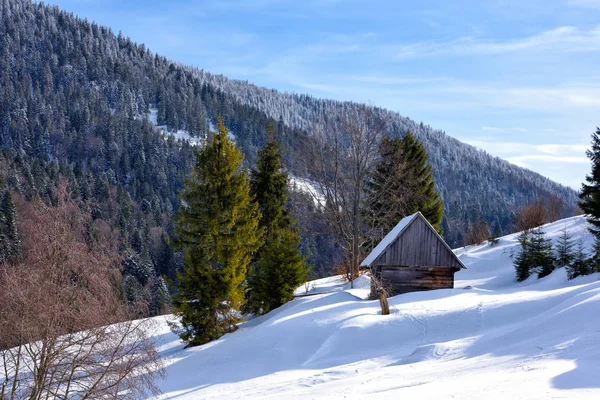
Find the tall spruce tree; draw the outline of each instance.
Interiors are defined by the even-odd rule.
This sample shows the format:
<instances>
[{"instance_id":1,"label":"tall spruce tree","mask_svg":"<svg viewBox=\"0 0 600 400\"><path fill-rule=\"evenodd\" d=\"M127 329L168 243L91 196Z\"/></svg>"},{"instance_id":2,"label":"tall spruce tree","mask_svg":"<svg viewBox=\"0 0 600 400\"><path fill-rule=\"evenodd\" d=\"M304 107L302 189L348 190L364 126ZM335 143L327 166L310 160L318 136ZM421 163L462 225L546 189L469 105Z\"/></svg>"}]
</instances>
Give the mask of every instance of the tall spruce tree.
<instances>
[{"instance_id":1,"label":"tall spruce tree","mask_svg":"<svg viewBox=\"0 0 600 400\"><path fill-rule=\"evenodd\" d=\"M369 195L365 213L368 213L368 219L372 221L369 245L374 246L388 233L399 220L419 210L433 226L439 232L443 217L443 204L435 186L432 167L428 163L428 156L424 146L408 131L403 138L395 137L384 137L379 147L380 156L375 168L368 186Z\"/></svg>"},{"instance_id":2,"label":"tall spruce tree","mask_svg":"<svg viewBox=\"0 0 600 400\"><path fill-rule=\"evenodd\" d=\"M285 207L288 199L288 175L282 160L282 154L278 143L275 139L273 129L270 125L267 130L268 140L264 147L258 154L256 169L251 172L251 192L256 199L262 215L259 225L265 230L265 243L257 253L254 265L248 277L248 310L257 313L265 313L282 305L293 298L293 293L296 288L305 281L309 269L306 262L306 258L300 253L300 240L299 231Z\"/></svg>"},{"instance_id":3,"label":"tall spruce tree","mask_svg":"<svg viewBox=\"0 0 600 400\"><path fill-rule=\"evenodd\" d=\"M176 218L176 238L174 242L184 250L184 271L177 275L178 292L173 298L174 313L181 318L180 337L190 345L198 345L208 342L236 329L238 313L244 302L244 283L253 254L261 244L263 232L259 226L260 212L250 193L250 186L246 174L241 170L243 157L240 151L228 137L228 132L219 118L216 132L198 152L195 166L181 194L181 207Z\"/></svg>"},{"instance_id":4,"label":"tall spruce tree","mask_svg":"<svg viewBox=\"0 0 600 400\"><path fill-rule=\"evenodd\" d=\"M268 125L267 134L268 139L265 145L259 152L257 157L256 168L251 171L251 192L259 206L261 213L260 226L264 228L267 242L276 232L280 228L285 228L291 224L291 220L285 207L288 196L288 185L289 183L288 174L282 160L282 156L279 144L275 138L275 134L272 125Z\"/></svg>"},{"instance_id":5,"label":"tall spruce tree","mask_svg":"<svg viewBox=\"0 0 600 400\"><path fill-rule=\"evenodd\" d=\"M591 149L586 152L587 156L592 163L592 168L591 173L587 175L581 189L579 205L582 210L588 217L587 219L591 226L589 230L596 238L600 238L600 127L592 134L592 140Z\"/></svg>"}]
</instances>

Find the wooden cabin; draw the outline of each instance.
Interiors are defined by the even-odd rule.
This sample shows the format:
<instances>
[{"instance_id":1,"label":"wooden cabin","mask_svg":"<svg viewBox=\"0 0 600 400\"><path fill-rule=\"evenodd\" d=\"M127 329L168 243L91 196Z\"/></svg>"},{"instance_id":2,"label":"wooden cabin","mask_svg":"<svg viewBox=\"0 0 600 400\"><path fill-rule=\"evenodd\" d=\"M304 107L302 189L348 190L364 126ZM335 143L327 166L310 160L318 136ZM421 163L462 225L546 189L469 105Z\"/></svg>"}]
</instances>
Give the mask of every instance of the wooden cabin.
<instances>
[{"instance_id":1,"label":"wooden cabin","mask_svg":"<svg viewBox=\"0 0 600 400\"><path fill-rule=\"evenodd\" d=\"M454 288L454 274L461 269L466 268L439 234L420 212L418 212L401 220L384 238L365 259L360 266L364 268L370 268L374 277L371 286L371 298L377 298L375 279L379 281L389 296L416 291L450 288Z\"/></svg>"}]
</instances>

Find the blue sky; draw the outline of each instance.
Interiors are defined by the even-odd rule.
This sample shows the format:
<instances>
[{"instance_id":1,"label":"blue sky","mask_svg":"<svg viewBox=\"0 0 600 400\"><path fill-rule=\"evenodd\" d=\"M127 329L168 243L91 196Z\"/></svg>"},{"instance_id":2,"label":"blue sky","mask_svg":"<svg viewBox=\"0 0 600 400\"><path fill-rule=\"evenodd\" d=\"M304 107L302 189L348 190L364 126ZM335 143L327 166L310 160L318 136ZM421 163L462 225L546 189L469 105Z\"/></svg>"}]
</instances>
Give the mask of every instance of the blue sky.
<instances>
[{"instance_id":1,"label":"blue sky","mask_svg":"<svg viewBox=\"0 0 600 400\"><path fill-rule=\"evenodd\" d=\"M269 88L310 94L320 97L366 102L391 109L508 160L578 189L590 166L585 154L591 134L600 123L600 0L441 1L265 0L179 1L49 0L68 11L110 27L170 58L211 72L249 81Z\"/></svg>"}]
</instances>

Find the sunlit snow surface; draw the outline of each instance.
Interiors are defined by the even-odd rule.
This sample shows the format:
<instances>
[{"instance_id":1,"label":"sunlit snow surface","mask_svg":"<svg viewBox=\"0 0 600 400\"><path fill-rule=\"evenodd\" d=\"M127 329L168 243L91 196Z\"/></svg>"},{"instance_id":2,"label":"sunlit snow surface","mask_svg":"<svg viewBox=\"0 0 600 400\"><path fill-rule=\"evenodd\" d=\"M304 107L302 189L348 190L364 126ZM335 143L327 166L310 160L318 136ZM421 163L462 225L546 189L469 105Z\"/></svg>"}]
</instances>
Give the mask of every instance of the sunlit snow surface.
<instances>
[{"instance_id":1,"label":"sunlit snow surface","mask_svg":"<svg viewBox=\"0 0 600 400\"><path fill-rule=\"evenodd\" d=\"M368 278L362 276L352 290L337 277L318 280L296 292L324 293L299 298L268 314L243 324L239 330L205 346L186 350L164 323L158 338L163 343L160 350L167 364L168 378L158 383L163 391L162 399L373 399L600 399L600 275L596 274L568 281L564 270L558 270L544 279L531 278L524 283L516 283L510 253L517 246L516 235L508 235L493 247L486 245L468 247L456 251L468 269L456 273L455 289L405 294L390 298L391 316L380 316L378 302L365 300L369 285ZM575 217L544 226L545 230L555 241L564 226L589 249L592 243L583 217Z\"/></svg>"}]
</instances>

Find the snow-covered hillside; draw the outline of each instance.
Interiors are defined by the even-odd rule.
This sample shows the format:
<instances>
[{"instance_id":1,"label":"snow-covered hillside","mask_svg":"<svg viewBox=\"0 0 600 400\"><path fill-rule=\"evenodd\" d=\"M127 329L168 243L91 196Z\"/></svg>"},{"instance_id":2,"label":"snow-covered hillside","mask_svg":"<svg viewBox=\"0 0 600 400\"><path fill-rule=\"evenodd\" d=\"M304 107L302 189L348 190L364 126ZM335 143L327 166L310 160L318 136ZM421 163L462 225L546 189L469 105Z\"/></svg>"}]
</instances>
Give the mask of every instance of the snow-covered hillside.
<instances>
[{"instance_id":1,"label":"snow-covered hillside","mask_svg":"<svg viewBox=\"0 0 600 400\"><path fill-rule=\"evenodd\" d=\"M194 146L201 145L204 143L204 139L196 137L191 136L188 131L185 130L169 131L167 125L158 125L158 109L154 108L150 108L147 117L150 122L154 125L161 131L163 135L170 135L177 139L187 141Z\"/></svg>"},{"instance_id":2,"label":"snow-covered hillside","mask_svg":"<svg viewBox=\"0 0 600 400\"><path fill-rule=\"evenodd\" d=\"M457 273L454 289L405 294L390 298L391 315L381 316L378 301L364 300L368 292L368 277L361 277L353 289L333 278L316 281L297 290L298 295L306 291L327 293L299 298L264 316L247 322L236 332L201 347L185 349L165 325L158 337L163 344L160 350L167 364L168 378L159 384L165 399L230 399L234 398L287 399L339 398L498 399L540 399L557 398L600 399L600 278L597 274L568 281L564 270L558 270L544 279L533 278L516 284L510 253L517 246L516 235L508 235L495 246L483 245L456 250L468 269ZM584 218L575 217L547 225L544 229L555 241L564 226L589 249L592 243Z\"/></svg>"}]
</instances>

